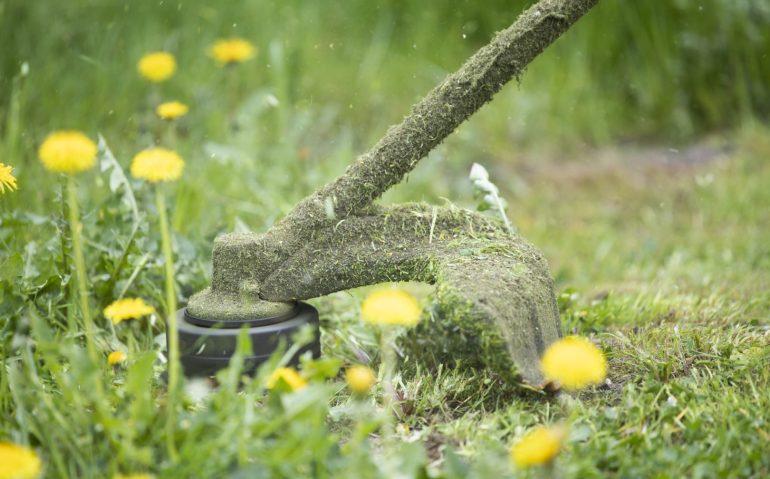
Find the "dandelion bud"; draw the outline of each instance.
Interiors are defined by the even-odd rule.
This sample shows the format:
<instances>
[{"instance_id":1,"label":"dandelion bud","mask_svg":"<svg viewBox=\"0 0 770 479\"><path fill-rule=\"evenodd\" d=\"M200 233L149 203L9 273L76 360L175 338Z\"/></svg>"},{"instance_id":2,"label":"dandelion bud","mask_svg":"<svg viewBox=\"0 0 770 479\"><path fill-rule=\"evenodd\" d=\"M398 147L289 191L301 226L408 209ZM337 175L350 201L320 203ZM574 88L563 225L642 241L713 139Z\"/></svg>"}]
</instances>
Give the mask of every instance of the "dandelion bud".
<instances>
[{"instance_id":1,"label":"dandelion bud","mask_svg":"<svg viewBox=\"0 0 770 479\"><path fill-rule=\"evenodd\" d=\"M548 427L544 426L538 426L529 431L511 450L511 458L514 464L520 468L525 468L533 466L546 464L552 461L556 457L560 450L567 431L566 427L561 425Z\"/></svg>"},{"instance_id":2,"label":"dandelion bud","mask_svg":"<svg viewBox=\"0 0 770 479\"><path fill-rule=\"evenodd\" d=\"M376 382L376 377L373 371L369 367L362 365L354 365L347 369L345 375L345 379L350 389L356 393L361 394L367 393Z\"/></svg>"},{"instance_id":3,"label":"dandelion bud","mask_svg":"<svg viewBox=\"0 0 770 479\"><path fill-rule=\"evenodd\" d=\"M123 362L127 360L127 354L122 351L112 351L108 356L107 361L110 366L114 366Z\"/></svg>"}]
</instances>

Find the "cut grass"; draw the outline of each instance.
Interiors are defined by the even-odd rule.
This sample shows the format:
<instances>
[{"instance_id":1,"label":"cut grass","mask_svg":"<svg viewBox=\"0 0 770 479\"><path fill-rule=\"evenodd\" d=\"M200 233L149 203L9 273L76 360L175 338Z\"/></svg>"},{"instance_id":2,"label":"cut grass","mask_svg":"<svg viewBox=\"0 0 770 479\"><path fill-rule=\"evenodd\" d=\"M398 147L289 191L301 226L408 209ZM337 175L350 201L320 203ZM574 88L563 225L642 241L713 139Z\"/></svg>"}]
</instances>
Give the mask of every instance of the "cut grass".
<instances>
[{"instance_id":1,"label":"cut grass","mask_svg":"<svg viewBox=\"0 0 770 479\"><path fill-rule=\"evenodd\" d=\"M568 449L558 464L565 477L608 476L629 477L727 477L763 476L770 466L764 453L769 443L767 406L770 378L766 366L770 351L770 326L766 242L770 229L763 212L770 201L765 186L770 175L765 159L770 150L762 129L739 134L734 153L697 166L646 167L623 163L621 154L599 167L589 161L557 164L556 175L577 167L586 170L587 182L553 178L531 187L510 204L519 227L545 249L560 275L562 321L566 333L589 335L601 343L610 361L608 385L581 395L574 405L578 412ZM435 458L450 447L484 465L489 453L503 461L506 445L532 425L554 421L569 414L561 403L514 396L483 375L441 370L426 374L419 371L403 385L410 411L405 419ZM334 303L323 299L320 306L354 310L356 300L344 301L349 295L339 295ZM541 173L534 173L526 179L544 181ZM645 243L655 245L639 251Z\"/></svg>"}]
</instances>

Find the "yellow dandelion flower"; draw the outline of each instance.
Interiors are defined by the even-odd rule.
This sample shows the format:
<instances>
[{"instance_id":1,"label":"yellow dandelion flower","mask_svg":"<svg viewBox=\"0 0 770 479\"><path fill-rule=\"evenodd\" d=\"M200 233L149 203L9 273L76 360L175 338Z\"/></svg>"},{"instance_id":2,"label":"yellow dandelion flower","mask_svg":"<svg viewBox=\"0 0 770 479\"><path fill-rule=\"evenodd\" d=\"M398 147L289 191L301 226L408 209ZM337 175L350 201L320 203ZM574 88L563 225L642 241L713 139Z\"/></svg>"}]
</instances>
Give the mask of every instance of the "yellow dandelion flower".
<instances>
[{"instance_id":1,"label":"yellow dandelion flower","mask_svg":"<svg viewBox=\"0 0 770 479\"><path fill-rule=\"evenodd\" d=\"M218 39L210 49L209 53L216 61L222 65L241 63L252 58L256 55L256 48L248 41L240 38Z\"/></svg>"},{"instance_id":2,"label":"yellow dandelion flower","mask_svg":"<svg viewBox=\"0 0 770 479\"><path fill-rule=\"evenodd\" d=\"M30 479L39 478L41 471L41 462L35 452L25 447L7 442L0 442L0 479Z\"/></svg>"},{"instance_id":3,"label":"yellow dandelion flower","mask_svg":"<svg viewBox=\"0 0 770 479\"><path fill-rule=\"evenodd\" d=\"M181 102L175 101L165 102L161 104L156 108L156 112L158 116L162 119L167 120L174 120L188 113L189 107Z\"/></svg>"},{"instance_id":4,"label":"yellow dandelion flower","mask_svg":"<svg viewBox=\"0 0 770 479\"><path fill-rule=\"evenodd\" d=\"M175 58L172 54L165 52L153 52L143 56L137 64L138 72L145 78L156 83L165 81L175 73L176 69L176 62Z\"/></svg>"},{"instance_id":5,"label":"yellow dandelion flower","mask_svg":"<svg viewBox=\"0 0 770 479\"><path fill-rule=\"evenodd\" d=\"M0 194L5 193L6 186L11 192L17 189L17 185L16 180L12 173L13 169L11 166L0 163Z\"/></svg>"},{"instance_id":6,"label":"yellow dandelion flower","mask_svg":"<svg viewBox=\"0 0 770 479\"><path fill-rule=\"evenodd\" d=\"M154 313L153 307L147 304L140 298L124 298L115 301L105 308L103 312L104 316L116 325L124 320L135 319Z\"/></svg>"},{"instance_id":7,"label":"yellow dandelion flower","mask_svg":"<svg viewBox=\"0 0 770 479\"><path fill-rule=\"evenodd\" d=\"M587 386L601 383L607 375L607 363L602 353L596 346L586 339L578 336L569 336L552 343L545 352L541 360L541 366L546 379L557 382L566 389L572 390L581 389Z\"/></svg>"},{"instance_id":8,"label":"yellow dandelion flower","mask_svg":"<svg viewBox=\"0 0 770 479\"><path fill-rule=\"evenodd\" d=\"M123 362L127 359L127 354L122 351L112 351L108 356L107 361L110 366L113 366Z\"/></svg>"},{"instance_id":9,"label":"yellow dandelion flower","mask_svg":"<svg viewBox=\"0 0 770 479\"><path fill-rule=\"evenodd\" d=\"M361 310L363 318L367 322L375 324L394 325L412 326L416 325L419 321L421 313L421 309L415 297L408 293L402 290L392 289L383 289L369 294L363 302Z\"/></svg>"},{"instance_id":10,"label":"yellow dandelion flower","mask_svg":"<svg viewBox=\"0 0 770 479\"><path fill-rule=\"evenodd\" d=\"M537 465L542 465L548 463L554 459L560 450L567 431L566 427L562 425L549 427L538 426L531 430L518 442L511 448L511 459L516 466L520 468L524 468Z\"/></svg>"},{"instance_id":11,"label":"yellow dandelion flower","mask_svg":"<svg viewBox=\"0 0 770 479\"><path fill-rule=\"evenodd\" d=\"M38 151L38 156L47 170L54 172L71 173L77 173L88 170L95 165L97 152L97 145L82 132L71 130L53 132L45 138Z\"/></svg>"},{"instance_id":12,"label":"yellow dandelion flower","mask_svg":"<svg viewBox=\"0 0 770 479\"><path fill-rule=\"evenodd\" d=\"M145 473L141 473L137 474L133 474L125 475L120 474L113 476L113 479L154 479L155 477L154 475Z\"/></svg>"},{"instance_id":13,"label":"yellow dandelion flower","mask_svg":"<svg viewBox=\"0 0 770 479\"><path fill-rule=\"evenodd\" d=\"M297 391L304 388L307 384L306 380L302 378L295 368L288 367L282 367L275 370L267 379L266 386L269 389L275 389L280 388L281 385L286 385L292 391Z\"/></svg>"},{"instance_id":14,"label":"yellow dandelion flower","mask_svg":"<svg viewBox=\"0 0 770 479\"><path fill-rule=\"evenodd\" d=\"M181 176L185 164L183 159L175 151L163 148L150 148L142 151L133 158L130 169L131 173L134 177L146 180L153 183L173 181L177 179Z\"/></svg>"},{"instance_id":15,"label":"yellow dandelion flower","mask_svg":"<svg viewBox=\"0 0 770 479\"><path fill-rule=\"evenodd\" d=\"M363 365L354 365L347 369L345 375L345 379L348 385L353 392L361 394L367 393L376 382L376 378L374 373L371 368Z\"/></svg>"}]
</instances>

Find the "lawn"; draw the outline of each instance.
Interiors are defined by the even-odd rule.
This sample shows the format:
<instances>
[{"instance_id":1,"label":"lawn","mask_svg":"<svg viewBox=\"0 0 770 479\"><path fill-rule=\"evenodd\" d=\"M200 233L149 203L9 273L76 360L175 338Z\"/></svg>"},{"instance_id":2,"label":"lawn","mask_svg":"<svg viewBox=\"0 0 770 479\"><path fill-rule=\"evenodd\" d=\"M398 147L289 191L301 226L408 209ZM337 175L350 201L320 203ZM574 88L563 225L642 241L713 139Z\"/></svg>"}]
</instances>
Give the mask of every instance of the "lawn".
<instances>
[{"instance_id":1,"label":"lawn","mask_svg":"<svg viewBox=\"0 0 770 479\"><path fill-rule=\"evenodd\" d=\"M478 206L468 175L473 162L483 163L507 204L507 214L519 233L543 251L555 282L563 334L587 337L607 357L608 375L600 384L574 393L543 392L504 381L490 371L431 363L396 343L383 344L382 330L362 320L362 303L377 285L310 300L321 314L322 357L302 363L303 387L265 387L288 355L277 354L252 378L241 375L241 353L215 380L185 380L180 395L168 394L164 313L211 283L211 247L217 234L266 230L302 198L337 175L407 112L410 105L513 19L525 2L432 2L430 7L393 0L353 1L344 13L322 2L131 2L124 5L86 1L0 1L0 162L12 166L19 189L0 193L0 441L27 446L40 458L44 477L113 477L146 474L158 477L463 477L762 477L770 475L770 178L769 77L770 9L763 1L672 2L661 8L606 0L531 65L518 84L511 84L379 201L384 204L418 201L474 209ZM37 150L49 132L77 128L100 145L95 167L75 176L82 228L72 235L67 176L44 169ZM177 150L186 163L180 179L160 186L168 206L176 295L166 296L166 261L155 186L130 175L132 157L154 144ZM538 425L569 424L560 453L547 465L524 469L511 462L511 447ZM208 50L217 38L243 36L258 48L253 59L220 67ZM141 56L158 49L174 53L178 69L167 81L153 84L136 71ZM103 308L122 297L143 298L156 313L115 325L104 317ZM441 320L430 284L395 284L418 299L424 321ZM344 372L356 363L370 366L378 377L370 392L352 393ZM75 243L82 239L86 288L94 325L89 335L79 299ZM171 99L190 105L189 113L172 122L157 118L155 106ZM390 391L382 366L390 350L399 353ZM125 352L125 360L108 366L108 353Z\"/></svg>"}]
</instances>

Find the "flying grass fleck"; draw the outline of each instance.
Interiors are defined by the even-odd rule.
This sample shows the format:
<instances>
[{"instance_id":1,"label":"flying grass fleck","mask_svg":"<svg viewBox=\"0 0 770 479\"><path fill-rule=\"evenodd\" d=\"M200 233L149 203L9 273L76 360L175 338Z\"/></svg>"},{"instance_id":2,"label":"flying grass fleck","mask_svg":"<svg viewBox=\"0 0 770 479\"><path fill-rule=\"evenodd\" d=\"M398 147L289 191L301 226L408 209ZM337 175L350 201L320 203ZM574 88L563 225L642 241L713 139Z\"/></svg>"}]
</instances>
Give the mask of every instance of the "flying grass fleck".
<instances>
[{"instance_id":1,"label":"flying grass fleck","mask_svg":"<svg viewBox=\"0 0 770 479\"><path fill-rule=\"evenodd\" d=\"M48 135L38 149L38 155L45 168L50 171L71 174L82 172L91 168L95 165L97 152L97 145L82 132L73 130L55 131Z\"/></svg>"},{"instance_id":2,"label":"flying grass fleck","mask_svg":"<svg viewBox=\"0 0 770 479\"><path fill-rule=\"evenodd\" d=\"M16 178L12 174L13 169L10 165L6 165L0 162L0 194L4 194L6 188L11 191L17 190L17 182Z\"/></svg>"},{"instance_id":3,"label":"flying grass fleck","mask_svg":"<svg viewBox=\"0 0 770 479\"><path fill-rule=\"evenodd\" d=\"M175 73L177 67L175 57L167 52L153 52L143 56L138 63L137 67L140 74L149 81L157 83L162 82L168 79Z\"/></svg>"},{"instance_id":4,"label":"flying grass fleck","mask_svg":"<svg viewBox=\"0 0 770 479\"><path fill-rule=\"evenodd\" d=\"M124 298L115 301L105 308L103 312L105 317L111 321L116 325L125 320L136 319L154 313L154 308L146 303L140 298Z\"/></svg>"},{"instance_id":5,"label":"flying grass fleck","mask_svg":"<svg viewBox=\"0 0 770 479\"><path fill-rule=\"evenodd\" d=\"M184 161L179 154L172 150L161 148L150 148L142 151L133 158L130 169L132 176L142 179L152 183L176 181L181 175L185 165Z\"/></svg>"}]
</instances>

